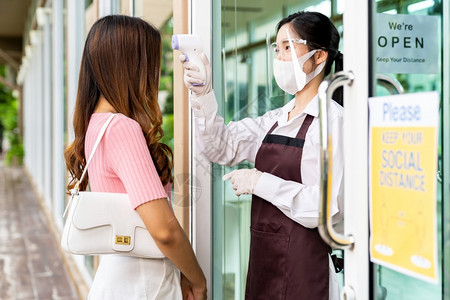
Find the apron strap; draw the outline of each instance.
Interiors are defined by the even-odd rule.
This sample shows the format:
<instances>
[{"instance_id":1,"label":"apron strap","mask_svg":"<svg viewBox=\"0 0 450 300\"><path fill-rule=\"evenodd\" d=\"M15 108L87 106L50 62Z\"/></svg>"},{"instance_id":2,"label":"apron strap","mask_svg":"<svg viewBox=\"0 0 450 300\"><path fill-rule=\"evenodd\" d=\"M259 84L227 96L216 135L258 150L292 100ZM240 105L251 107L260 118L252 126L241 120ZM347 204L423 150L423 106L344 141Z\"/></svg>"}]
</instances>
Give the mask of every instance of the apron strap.
<instances>
[{"instance_id":1,"label":"apron strap","mask_svg":"<svg viewBox=\"0 0 450 300\"><path fill-rule=\"evenodd\" d=\"M278 121L277 120L268 132L267 132L266 136L271 134L273 131L278 125Z\"/></svg>"},{"instance_id":2,"label":"apron strap","mask_svg":"<svg viewBox=\"0 0 450 300\"><path fill-rule=\"evenodd\" d=\"M309 128L309 127L314 119L315 118L311 115L307 114L303 123L302 124L302 125L296 136L297 139L304 139ZM269 131L268 131L266 135L270 135L273 131L278 125L278 121L276 121Z\"/></svg>"},{"instance_id":3,"label":"apron strap","mask_svg":"<svg viewBox=\"0 0 450 300\"><path fill-rule=\"evenodd\" d=\"M315 118L311 115L307 114L297 134L296 138L304 140L307 132L314 119Z\"/></svg>"}]
</instances>

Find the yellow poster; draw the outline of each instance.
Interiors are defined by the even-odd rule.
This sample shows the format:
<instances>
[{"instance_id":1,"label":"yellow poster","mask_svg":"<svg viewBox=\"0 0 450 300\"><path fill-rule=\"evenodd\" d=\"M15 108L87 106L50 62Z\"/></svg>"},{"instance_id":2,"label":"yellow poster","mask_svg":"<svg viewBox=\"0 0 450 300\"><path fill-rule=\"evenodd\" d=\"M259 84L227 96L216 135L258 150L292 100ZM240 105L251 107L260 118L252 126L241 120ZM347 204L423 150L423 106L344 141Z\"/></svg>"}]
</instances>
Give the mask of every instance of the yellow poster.
<instances>
[{"instance_id":1,"label":"yellow poster","mask_svg":"<svg viewBox=\"0 0 450 300\"><path fill-rule=\"evenodd\" d=\"M437 139L439 112L439 99L437 93L420 93L416 94L369 98L370 118L370 219L371 232L370 243L371 261L417 278L437 283L437 250L436 205Z\"/></svg>"}]
</instances>

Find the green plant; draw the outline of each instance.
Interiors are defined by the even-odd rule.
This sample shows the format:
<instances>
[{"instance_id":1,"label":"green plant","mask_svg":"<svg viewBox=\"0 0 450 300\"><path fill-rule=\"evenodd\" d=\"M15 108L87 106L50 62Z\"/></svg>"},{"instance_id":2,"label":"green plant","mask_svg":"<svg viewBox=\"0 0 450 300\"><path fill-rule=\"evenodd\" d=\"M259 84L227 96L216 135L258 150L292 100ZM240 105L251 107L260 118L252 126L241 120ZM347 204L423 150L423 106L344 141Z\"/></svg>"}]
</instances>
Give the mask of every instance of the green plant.
<instances>
[{"instance_id":1,"label":"green plant","mask_svg":"<svg viewBox=\"0 0 450 300\"><path fill-rule=\"evenodd\" d=\"M174 141L173 137L174 133L173 126L174 122L174 118L173 114L166 114L164 115L163 116L163 121L162 128L164 132L164 135L161 141L169 146L173 149L174 145Z\"/></svg>"},{"instance_id":2,"label":"green plant","mask_svg":"<svg viewBox=\"0 0 450 300\"><path fill-rule=\"evenodd\" d=\"M13 94L13 91L6 87L0 84L0 122L1 138L0 143L2 143L3 138L7 137L9 144L5 158L5 164L15 164L20 165L23 163L24 151L21 139L18 130L18 102L16 98ZM5 67L0 65L0 75L4 77L6 73Z\"/></svg>"},{"instance_id":3,"label":"green plant","mask_svg":"<svg viewBox=\"0 0 450 300\"><path fill-rule=\"evenodd\" d=\"M171 16L164 25L160 29L162 40L162 54L161 75L159 89L161 91L166 91L167 95L164 102L164 107L161 107L163 118L162 128L164 132L164 135L161 141L174 149L174 138L173 140L174 132L173 99L173 51L171 45L173 30L173 20Z\"/></svg>"},{"instance_id":4,"label":"green plant","mask_svg":"<svg viewBox=\"0 0 450 300\"><path fill-rule=\"evenodd\" d=\"M11 165L20 166L23 164L24 152L23 144L21 142L17 142L19 143L12 144L6 154L5 159L5 164L7 165Z\"/></svg>"}]
</instances>

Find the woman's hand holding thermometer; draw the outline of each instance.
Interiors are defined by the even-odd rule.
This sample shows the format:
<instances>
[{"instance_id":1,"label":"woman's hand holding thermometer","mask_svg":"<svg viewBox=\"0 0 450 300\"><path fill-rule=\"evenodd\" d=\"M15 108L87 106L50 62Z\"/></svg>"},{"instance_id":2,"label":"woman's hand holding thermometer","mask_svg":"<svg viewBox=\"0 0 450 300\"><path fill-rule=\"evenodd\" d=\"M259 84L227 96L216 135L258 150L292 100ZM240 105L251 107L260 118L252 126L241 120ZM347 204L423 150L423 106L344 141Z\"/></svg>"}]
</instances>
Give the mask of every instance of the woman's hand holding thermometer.
<instances>
[{"instance_id":1,"label":"woman's hand holding thermometer","mask_svg":"<svg viewBox=\"0 0 450 300\"><path fill-rule=\"evenodd\" d=\"M186 87L192 91L195 95L200 96L206 95L212 90L211 81L211 69L208 58L206 56L202 51L202 46L197 36L186 34L180 34L172 36L172 48L175 50L179 50L183 52L183 55L180 55L180 60L183 64L185 70L184 75L184 80Z\"/></svg>"}]
</instances>

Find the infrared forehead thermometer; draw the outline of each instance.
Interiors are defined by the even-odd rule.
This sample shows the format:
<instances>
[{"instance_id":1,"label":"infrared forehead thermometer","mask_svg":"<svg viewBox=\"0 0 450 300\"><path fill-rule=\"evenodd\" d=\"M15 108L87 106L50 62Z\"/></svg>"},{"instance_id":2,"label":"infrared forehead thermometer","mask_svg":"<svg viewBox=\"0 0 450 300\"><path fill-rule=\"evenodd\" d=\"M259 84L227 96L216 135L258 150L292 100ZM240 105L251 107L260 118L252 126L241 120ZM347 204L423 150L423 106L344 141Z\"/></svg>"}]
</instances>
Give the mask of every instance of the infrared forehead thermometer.
<instances>
[{"instance_id":1,"label":"infrared forehead thermometer","mask_svg":"<svg viewBox=\"0 0 450 300\"><path fill-rule=\"evenodd\" d=\"M175 50L179 50L186 55L186 60L191 62L197 66L200 70L201 79L202 78L204 82L206 78L206 72L200 56L203 51L201 43L199 39L196 35L186 34L178 34L172 36L172 48ZM199 85L204 85L202 84L196 84Z\"/></svg>"}]
</instances>

